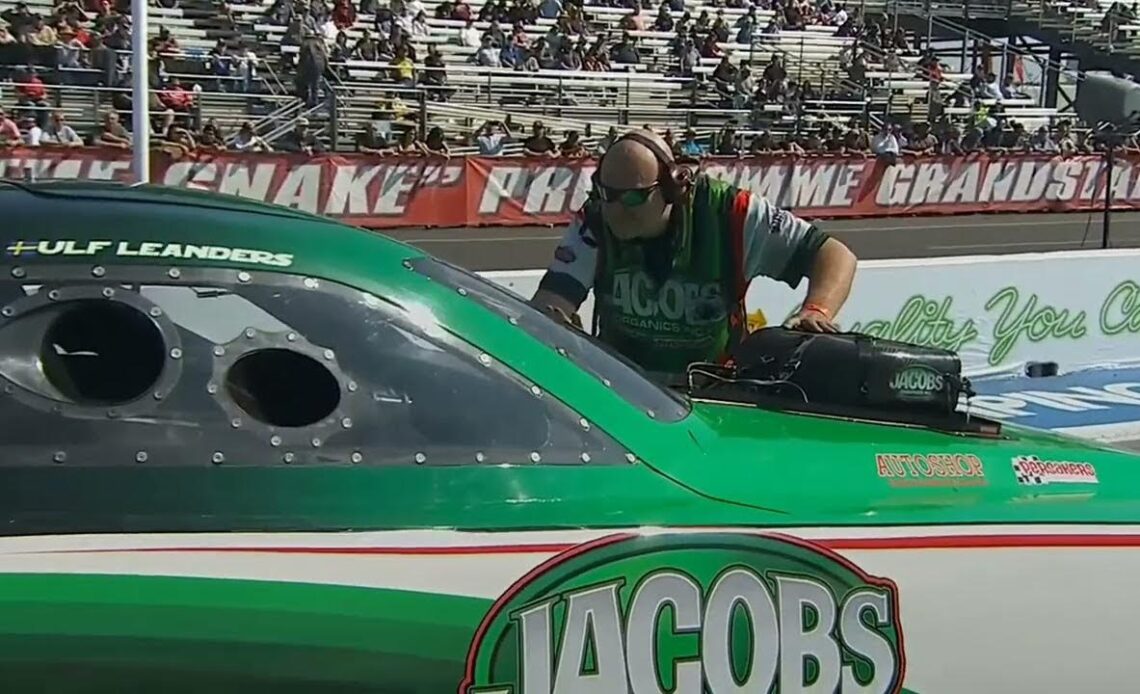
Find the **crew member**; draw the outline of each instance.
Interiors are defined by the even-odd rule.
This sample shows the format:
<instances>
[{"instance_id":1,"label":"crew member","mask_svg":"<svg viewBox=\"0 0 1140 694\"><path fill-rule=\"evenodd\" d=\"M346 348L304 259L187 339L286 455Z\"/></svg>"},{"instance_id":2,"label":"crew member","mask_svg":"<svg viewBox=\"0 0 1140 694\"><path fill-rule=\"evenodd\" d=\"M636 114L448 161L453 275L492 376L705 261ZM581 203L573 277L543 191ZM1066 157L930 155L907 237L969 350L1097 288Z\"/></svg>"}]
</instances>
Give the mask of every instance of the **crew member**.
<instances>
[{"instance_id":1,"label":"crew member","mask_svg":"<svg viewBox=\"0 0 1140 694\"><path fill-rule=\"evenodd\" d=\"M577 312L591 289L595 294L593 333L655 377L677 384L691 363L724 361L729 350L747 334L744 300L750 281L757 276L770 277L796 288L805 277L808 281L806 299L784 326L811 332L838 332L834 319L850 294L857 258L842 242L755 194L677 166L664 139L649 130L628 131L605 153L596 170L589 198L567 229L531 303L552 315L578 323Z\"/></svg>"}]
</instances>

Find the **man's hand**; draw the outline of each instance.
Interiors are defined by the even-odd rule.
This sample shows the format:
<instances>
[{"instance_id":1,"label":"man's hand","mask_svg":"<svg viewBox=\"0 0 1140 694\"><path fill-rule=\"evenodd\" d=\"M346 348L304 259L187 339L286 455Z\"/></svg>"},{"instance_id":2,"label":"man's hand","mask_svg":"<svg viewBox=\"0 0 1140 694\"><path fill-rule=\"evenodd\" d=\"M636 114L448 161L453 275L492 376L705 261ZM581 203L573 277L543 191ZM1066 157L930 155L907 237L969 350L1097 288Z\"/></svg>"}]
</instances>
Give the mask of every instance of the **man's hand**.
<instances>
[{"instance_id":1,"label":"man's hand","mask_svg":"<svg viewBox=\"0 0 1140 694\"><path fill-rule=\"evenodd\" d=\"M580 317L577 312L569 314L561 307L553 305L549 305L539 309L555 320L566 324L578 330L584 330Z\"/></svg>"},{"instance_id":2,"label":"man's hand","mask_svg":"<svg viewBox=\"0 0 1140 694\"><path fill-rule=\"evenodd\" d=\"M572 303L554 293L540 289L530 301L531 305L557 322L563 323L569 327L584 330L581 319Z\"/></svg>"},{"instance_id":3,"label":"man's hand","mask_svg":"<svg viewBox=\"0 0 1140 694\"><path fill-rule=\"evenodd\" d=\"M785 328L817 333L839 333L840 329L822 309L809 306L802 309L783 324Z\"/></svg>"}]
</instances>

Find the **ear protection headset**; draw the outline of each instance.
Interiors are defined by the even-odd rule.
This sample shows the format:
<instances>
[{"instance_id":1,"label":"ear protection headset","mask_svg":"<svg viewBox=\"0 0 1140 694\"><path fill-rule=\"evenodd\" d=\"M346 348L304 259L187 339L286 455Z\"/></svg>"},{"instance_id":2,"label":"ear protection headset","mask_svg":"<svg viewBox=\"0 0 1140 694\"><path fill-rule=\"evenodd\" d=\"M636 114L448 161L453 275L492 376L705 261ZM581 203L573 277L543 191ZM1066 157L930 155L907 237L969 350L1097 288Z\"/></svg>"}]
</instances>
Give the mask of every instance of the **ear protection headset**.
<instances>
[{"instance_id":1,"label":"ear protection headset","mask_svg":"<svg viewBox=\"0 0 1140 694\"><path fill-rule=\"evenodd\" d=\"M630 140L638 143L650 150L654 155L659 165L658 184L665 202L670 204L682 202L685 186L679 176L675 160L671 153L660 145L655 139L647 136L636 130L631 130L620 136L614 143L624 140ZM610 150L606 151L600 159L592 177L592 183L595 190L601 190L602 186L600 180L602 165Z\"/></svg>"}]
</instances>

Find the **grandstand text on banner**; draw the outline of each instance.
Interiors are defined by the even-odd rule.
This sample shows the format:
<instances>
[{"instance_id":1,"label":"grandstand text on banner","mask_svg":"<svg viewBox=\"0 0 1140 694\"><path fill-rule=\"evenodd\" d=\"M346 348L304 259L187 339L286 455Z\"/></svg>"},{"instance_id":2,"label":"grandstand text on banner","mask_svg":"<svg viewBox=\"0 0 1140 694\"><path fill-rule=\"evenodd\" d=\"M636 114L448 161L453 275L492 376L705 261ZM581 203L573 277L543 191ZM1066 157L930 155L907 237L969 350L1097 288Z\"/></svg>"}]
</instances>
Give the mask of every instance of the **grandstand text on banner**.
<instances>
[{"instance_id":1,"label":"grandstand text on banner","mask_svg":"<svg viewBox=\"0 0 1140 694\"><path fill-rule=\"evenodd\" d=\"M537 157L454 157L449 159L343 154L312 157L282 154L207 153L179 160L157 151L151 163L154 183L228 193L340 218L372 229L405 226L455 227L489 225L557 224L566 221L586 196L595 164L593 159L556 159ZM864 156L707 158L700 166L708 172L765 196L808 217L837 218L935 214L1093 210L1103 208L1104 158L1100 156L988 155L982 153L958 157L906 157L893 167ZM23 179L29 170L38 179L130 180L130 153L94 148L65 150L15 148L0 154L0 177ZM1119 157L1113 179L1114 207L1140 210L1140 155Z\"/></svg>"}]
</instances>

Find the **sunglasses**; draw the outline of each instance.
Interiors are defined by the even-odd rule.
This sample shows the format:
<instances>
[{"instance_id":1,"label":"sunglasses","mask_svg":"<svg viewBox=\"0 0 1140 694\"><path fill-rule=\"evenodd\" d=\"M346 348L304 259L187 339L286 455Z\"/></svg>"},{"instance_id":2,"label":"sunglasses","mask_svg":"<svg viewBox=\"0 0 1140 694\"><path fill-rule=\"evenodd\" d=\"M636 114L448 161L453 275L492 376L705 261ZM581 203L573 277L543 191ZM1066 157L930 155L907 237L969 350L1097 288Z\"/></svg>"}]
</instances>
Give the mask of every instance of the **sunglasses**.
<instances>
[{"instance_id":1,"label":"sunglasses","mask_svg":"<svg viewBox=\"0 0 1140 694\"><path fill-rule=\"evenodd\" d=\"M646 203L653 192L660 186L656 183L647 187L627 189L614 188L597 182L596 187L602 200L607 203L619 203L625 207L637 207Z\"/></svg>"}]
</instances>

